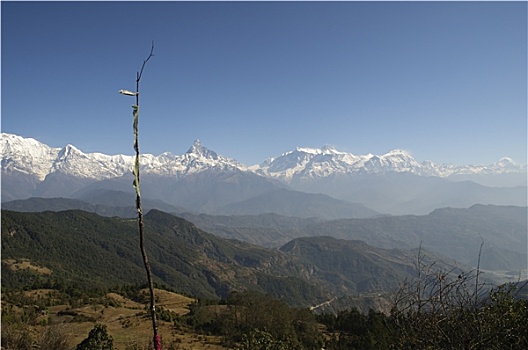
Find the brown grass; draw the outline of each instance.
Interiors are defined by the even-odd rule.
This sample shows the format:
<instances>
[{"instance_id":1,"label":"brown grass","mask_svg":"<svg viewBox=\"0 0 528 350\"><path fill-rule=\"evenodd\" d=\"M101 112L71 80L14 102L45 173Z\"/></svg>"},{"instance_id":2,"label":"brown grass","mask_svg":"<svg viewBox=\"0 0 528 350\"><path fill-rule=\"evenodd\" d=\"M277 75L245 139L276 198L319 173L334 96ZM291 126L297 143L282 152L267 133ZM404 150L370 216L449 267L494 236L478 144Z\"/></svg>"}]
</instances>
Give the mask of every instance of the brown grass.
<instances>
[{"instance_id":1,"label":"brown grass","mask_svg":"<svg viewBox=\"0 0 528 350\"><path fill-rule=\"evenodd\" d=\"M47 275L51 274L52 272L51 270L45 267L41 267L33 264L29 261L24 259L19 261L14 259L4 259L3 262L7 264L9 268L13 271L16 271L29 270L35 273Z\"/></svg>"},{"instance_id":2,"label":"brown grass","mask_svg":"<svg viewBox=\"0 0 528 350\"><path fill-rule=\"evenodd\" d=\"M48 308L48 314L42 317L48 317L52 325L60 325L65 330L72 348L86 338L96 323L106 324L108 332L113 338L115 350L123 350L135 344L137 348L146 350L152 339L152 324L145 305L141 304L115 293L110 293L106 296L119 303L119 307L106 307L102 305L86 305L72 310L68 305L57 305ZM158 330L164 344L163 349L167 349L170 343L178 344L178 349L187 350L193 349L198 350L216 350L227 349L221 345L221 338L180 331L176 329L172 323L159 320L159 326ZM188 305L195 300L178 294L156 289L156 296L158 300L157 306L183 315L189 312ZM72 322L74 316L68 315L57 315L61 311L73 312L78 315L93 318L94 322ZM49 295L50 290L34 290L26 295L35 297ZM35 332L43 333L46 326L35 326Z\"/></svg>"},{"instance_id":3,"label":"brown grass","mask_svg":"<svg viewBox=\"0 0 528 350\"><path fill-rule=\"evenodd\" d=\"M155 293L157 300L156 305L165 309L175 312L180 315L186 315L189 311L189 305L196 300L179 294L157 289L156 288ZM148 292L145 288L144 293Z\"/></svg>"}]
</instances>

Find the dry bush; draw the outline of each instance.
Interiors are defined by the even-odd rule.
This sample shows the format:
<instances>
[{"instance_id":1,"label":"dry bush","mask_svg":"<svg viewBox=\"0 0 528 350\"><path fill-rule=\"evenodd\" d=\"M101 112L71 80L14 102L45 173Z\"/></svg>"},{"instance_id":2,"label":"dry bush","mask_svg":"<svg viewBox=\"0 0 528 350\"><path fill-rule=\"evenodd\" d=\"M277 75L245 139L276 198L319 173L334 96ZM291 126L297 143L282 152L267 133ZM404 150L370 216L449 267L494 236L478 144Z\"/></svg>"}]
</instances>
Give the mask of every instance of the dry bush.
<instances>
[{"instance_id":1,"label":"dry bush","mask_svg":"<svg viewBox=\"0 0 528 350\"><path fill-rule=\"evenodd\" d=\"M69 339L68 334L67 327L63 324L57 324L47 327L43 334L41 334L38 344L40 349L61 350L68 350L71 348L68 339Z\"/></svg>"},{"instance_id":2,"label":"dry bush","mask_svg":"<svg viewBox=\"0 0 528 350\"><path fill-rule=\"evenodd\" d=\"M416 263L417 277L411 280L407 280L396 294L392 311L392 318L397 330L397 342L393 348L404 349L513 349L528 348L528 301L514 299L514 285L506 285L495 287L479 281L481 274L479 268L465 273L457 269L445 270L436 268L435 263L426 263L422 254L419 252Z\"/></svg>"}]
</instances>

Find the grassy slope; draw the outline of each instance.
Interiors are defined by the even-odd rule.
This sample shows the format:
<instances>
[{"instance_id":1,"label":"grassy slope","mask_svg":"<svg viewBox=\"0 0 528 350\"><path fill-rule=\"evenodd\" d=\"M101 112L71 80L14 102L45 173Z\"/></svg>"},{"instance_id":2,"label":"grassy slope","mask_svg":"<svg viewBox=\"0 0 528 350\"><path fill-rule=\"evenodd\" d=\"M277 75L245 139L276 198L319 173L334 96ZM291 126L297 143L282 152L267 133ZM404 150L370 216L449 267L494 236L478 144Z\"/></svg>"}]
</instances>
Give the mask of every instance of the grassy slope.
<instances>
[{"instance_id":1,"label":"grassy slope","mask_svg":"<svg viewBox=\"0 0 528 350\"><path fill-rule=\"evenodd\" d=\"M39 316L39 320L49 319L55 327L60 327L67 334L69 343L72 347L78 344L85 338L97 322L106 325L108 332L113 338L113 342L116 350L121 350L136 344L142 347L146 346L151 341L152 333L152 325L146 309L147 305L139 303L115 293L108 293L105 298L115 300L120 306L105 306L101 304L84 305L73 309L68 305L56 305L49 307ZM223 349L220 339L216 337L199 335L188 330L176 330L171 322L159 320L159 333L162 337L166 348L168 344L175 343L179 344L181 349ZM188 307L194 299L174 293L157 289L156 296L158 300L157 307L172 311L180 315L188 313ZM53 290L42 290L25 291L26 296L36 299L47 297ZM48 326L36 325L31 327L33 332L43 334ZM74 320L72 314L93 319L89 321L79 322Z\"/></svg>"}]
</instances>

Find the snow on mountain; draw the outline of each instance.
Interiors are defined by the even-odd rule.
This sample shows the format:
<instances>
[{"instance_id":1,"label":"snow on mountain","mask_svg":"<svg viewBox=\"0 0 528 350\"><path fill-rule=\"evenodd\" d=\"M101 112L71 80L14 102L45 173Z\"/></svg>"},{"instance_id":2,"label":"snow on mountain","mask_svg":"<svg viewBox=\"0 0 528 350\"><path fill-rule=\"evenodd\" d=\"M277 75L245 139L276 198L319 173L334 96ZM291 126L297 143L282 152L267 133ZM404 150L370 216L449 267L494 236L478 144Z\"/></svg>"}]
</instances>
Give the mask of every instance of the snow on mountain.
<instances>
[{"instance_id":1,"label":"snow on mountain","mask_svg":"<svg viewBox=\"0 0 528 350\"><path fill-rule=\"evenodd\" d=\"M181 158L180 164L185 167L185 173L199 172L200 171L207 168L236 169L247 171L248 169L246 166L233 159L219 155L215 152L204 147L199 140L195 140L193 144L185 154Z\"/></svg>"},{"instance_id":2,"label":"snow on mountain","mask_svg":"<svg viewBox=\"0 0 528 350\"><path fill-rule=\"evenodd\" d=\"M132 157L120 156L122 155L112 156L106 155L99 153L86 154L71 145L68 145L59 151L57 157L53 160L51 172L58 172L82 178L87 178L100 180L120 176L131 168L132 161Z\"/></svg>"},{"instance_id":3,"label":"snow on mountain","mask_svg":"<svg viewBox=\"0 0 528 350\"><path fill-rule=\"evenodd\" d=\"M61 173L81 178L100 180L121 176L132 171L135 156L119 155L107 155L99 153L84 153L72 145L68 145L63 148L52 148L31 138L25 138L11 134L1 133L0 152L2 159L2 172L20 172L36 176L42 182L49 173ZM146 174L181 176L211 168L248 170L245 166L232 159L221 156L206 148L197 140L185 154L177 156L167 152L157 156L149 154L144 154L140 156L141 171Z\"/></svg>"},{"instance_id":4,"label":"snow on mountain","mask_svg":"<svg viewBox=\"0 0 528 350\"><path fill-rule=\"evenodd\" d=\"M157 157L152 155L147 154L141 156L141 171L146 174L150 174L168 176L175 176L180 177L188 174L197 173L206 169L210 169L214 168L227 170L228 169L237 169L246 171L247 167L239 163L233 159L221 156L201 145L200 140L195 140L193 144L187 152L182 155L176 155L166 152Z\"/></svg>"},{"instance_id":5,"label":"snow on mountain","mask_svg":"<svg viewBox=\"0 0 528 350\"><path fill-rule=\"evenodd\" d=\"M324 177L336 172L347 173L353 168L357 167L361 167L368 158L368 156L356 156L352 154L338 151L328 145L320 149L306 148L297 148L296 150L285 153L279 157L270 159L259 167L258 171L269 176L288 180L295 176L318 177Z\"/></svg>"},{"instance_id":6,"label":"snow on mountain","mask_svg":"<svg viewBox=\"0 0 528 350\"><path fill-rule=\"evenodd\" d=\"M446 164L439 165L430 161L418 162L406 151L396 149L382 155L357 155L337 150L330 146L324 146L320 149L299 147L276 158L272 158L257 166L248 167L233 159L222 156L203 146L197 139L184 155L174 155L168 152L157 156L146 154L141 155L141 169L144 174L150 174L179 177L209 169L250 171L260 175L289 182L294 178L319 178L344 174L349 175L371 173L405 172L419 175L445 177L462 174L497 174L526 172L526 166L517 165L509 158L502 158L497 162L487 166L475 166L471 165L457 166ZM99 153L84 153L72 145L68 145L63 148L52 148L33 139L10 134L1 133L0 150L3 172L19 172L36 176L41 182L49 173L61 173L77 177L99 180L122 176L132 171L134 156L120 155L107 155Z\"/></svg>"},{"instance_id":7,"label":"snow on mountain","mask_svg":"<svg viewBox=\"0 0 528 350\"><path fill-rule=\"evenodd\" d=\"M2 157L1 165L2 167L2 172L20 172L26 174L34 175L40 180L44 180L45 176L50 172L53 164L53 160L57 157L60 149L56 148L52 148L31 138L25 138L15 135L2 133L0 143L0 153Z\"/></svg>"},{"instance_id":8,"label":"snow on mountain","mask_svg":"<svg viewBox=\"0 0 528 350\"><path fill-rule=\"evenodd\" d=\"M268 160L268 162L263 163L260 170L263 174L288 181L295 177L315 178L328 176L334 174L348 174L398 172L410 172L419 175L439 175L436 170L437 166L433 163L419 163L407 152L397 149L380 156L371 154L363 155L356 155L323 147L322 149L318 149L298 148L294 151L285 153L277 158Z\"/></svg>"},{"instance_id":9,"label":"snow on mountain","mask_svg":"<svg viewBox=\"0 0 528 350\"><path fill-rule=\"evenodd\" d=\"M407 151L396 149L382 155L357 155L338 151L326 146L320 149L306 148L298 148L294 151L287 152L276 158L272 158L261 164L258 171L262 174L290 182L294 178L318 178L325 177L335 174L354 174L377 173L404 172L422 176L428 176L447 177L452 175L469 174L485 174L526 173L526 166L516 164L509 158L503 158L496 163L485 166L480 165L476 166L470 165L457 166L448 164L436 164L431 161L417 162Z\"/></svg>"},{"instance_id":10,"label":"snow on mountain","mask_svg":"<svg viewBox=\"0 0 528 350\"><path fill-rule=\"evenodd\" d=\"M421 175L425 175L427 171L423 169L423 165L419 163L407 152L402 150L397 149L380 156L370 155L370 158L363 164L363 168L373 173L386 172L409 172Z\"/></svg>"},{"instance_id":11,"label":"snow on mountain","mask_svg":"<svg viewBox=\"0 0 528 350\"><path fill-rule=\"evenodd\" d=\"M527 169L526 165L521 165L514 162L511 158L503 157L497 162L487 165L458 165L458 166L447 164L436 165L429 161L428 164L434 171L433 175L443 177L458 175L496 175L514 173L526 173Z\"/></svg>"}]
</instances>

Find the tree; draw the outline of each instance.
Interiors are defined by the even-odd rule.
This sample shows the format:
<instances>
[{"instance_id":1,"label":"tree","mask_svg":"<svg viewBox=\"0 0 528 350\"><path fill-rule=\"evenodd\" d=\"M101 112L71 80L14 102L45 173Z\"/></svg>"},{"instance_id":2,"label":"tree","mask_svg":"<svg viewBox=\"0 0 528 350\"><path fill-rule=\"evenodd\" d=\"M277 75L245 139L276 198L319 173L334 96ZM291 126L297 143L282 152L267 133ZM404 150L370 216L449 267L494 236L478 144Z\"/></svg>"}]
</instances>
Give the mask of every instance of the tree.
<instances>
[{"instance_id":1,"label":"tree","mask_svg":"<svg viewBox=\"0 0 528 350\"><path fill-rule=\"evenodd\" d=\"M244 333L241 348L243 350L284 350L289 349L288 345L281 341L277 340L269 333L265 331L257 329L255 329L246 334Z\"/></svg>"},{"instance_id":2,"label":"tree","mask_svg":"<svg viewBox=\"0 0 528 350\"><path fill-rule=\"evenodd\" d=\"M88 337L81 342L81 343L77 345L76 350L113 350L113 338L107 333L107 329L105 325L100 324L96 324L92 330L89 333Z\"/></svg>"}]
</instances>

